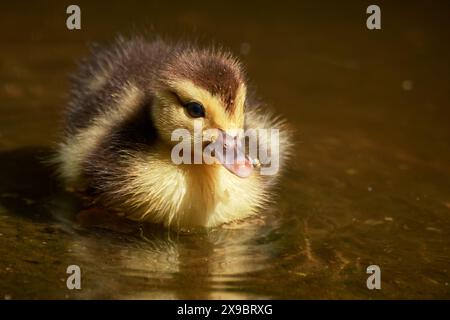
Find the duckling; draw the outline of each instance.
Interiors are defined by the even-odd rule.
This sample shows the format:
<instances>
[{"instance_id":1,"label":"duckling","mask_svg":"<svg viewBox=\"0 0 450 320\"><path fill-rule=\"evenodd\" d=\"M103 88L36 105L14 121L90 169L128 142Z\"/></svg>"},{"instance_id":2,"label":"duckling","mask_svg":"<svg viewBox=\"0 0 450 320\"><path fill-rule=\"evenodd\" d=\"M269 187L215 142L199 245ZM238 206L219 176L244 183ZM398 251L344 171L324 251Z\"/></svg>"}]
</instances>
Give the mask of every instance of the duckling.
<instances>
[{"instance_id":1,"label":"duckling","mask_svg":"<svg viewBox=\"0 0 450 320\"><path fill-rule=\"evenodd\" d=\"M229 52L223 49L203 47L187 42L171 42L160 39L149 40L137 37L130 39L118 39L111 48L93 50L91 59L82 61L79 71L72 79L72 88L70 100L64 114L64 132L55 157L59 174L66 185L89 190L101 205L133 220L155 223L171 228L213 227L250 216L265 208L273 198L274 188L289 156L292 145L292 136L286 121L273 115L261 107L253 95L247 92L247 83L241 63ZM272 175L263 175L258 172L258 159L245 156L244 162L228 164L215 154L215 162L198 164L174 163L171 152L178 141L173 141L172 133L180 128L193 132L196 121L201 123L202 130L218 129L220 134L212 137L209 144L224 140L229 129L244 129L277 128L279 132L279 148L267 148L278 159L280 171ZM230 147L234 151L241 151L245 148L236 143Z\"/></svg>"}]
</instances>

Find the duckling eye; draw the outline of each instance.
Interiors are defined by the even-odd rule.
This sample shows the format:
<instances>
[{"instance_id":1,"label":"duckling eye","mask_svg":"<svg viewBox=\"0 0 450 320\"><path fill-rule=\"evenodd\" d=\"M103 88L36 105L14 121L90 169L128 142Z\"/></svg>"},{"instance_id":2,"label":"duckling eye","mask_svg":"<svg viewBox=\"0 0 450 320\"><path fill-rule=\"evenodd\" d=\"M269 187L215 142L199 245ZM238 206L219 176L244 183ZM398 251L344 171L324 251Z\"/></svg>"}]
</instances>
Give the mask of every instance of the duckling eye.
<instances>
[{"instance_id":1,"label":"duckling eye","mask_svg":"<svg viewBox=\"0 0 450 320\"><path fill-rule=\"evenodd\" d=\"M204 117L205 116L205 112L204 108L200 103L196 102L190 102L184 105L189 115L194 118Z\"/></svg>"}]
</instances>

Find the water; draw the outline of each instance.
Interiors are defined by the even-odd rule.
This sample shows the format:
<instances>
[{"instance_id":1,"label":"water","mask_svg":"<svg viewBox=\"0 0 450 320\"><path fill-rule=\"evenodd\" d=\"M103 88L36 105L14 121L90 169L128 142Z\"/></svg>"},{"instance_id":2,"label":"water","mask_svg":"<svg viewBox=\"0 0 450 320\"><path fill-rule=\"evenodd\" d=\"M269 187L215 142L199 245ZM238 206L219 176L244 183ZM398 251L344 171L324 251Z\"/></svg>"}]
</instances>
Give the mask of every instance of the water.
<instances>
[{"instance_id":1,"label":"water","mask_svg":"<svg viewBox=\"0 0 450 320\"><path fill-rule=\"evenodd\" d=\"M365 27L365 6L356 2L338 5L331 2L296 4L251 4L198 2L169 7L163 2L144 5L138 2L96 4L79 1L82 11L82 31L65 30L65 4L1 4L0 104L0 298L10 299L31 298L328 298L450 298L450 181L449 42L449 6L446 2L394 4L382 4L382 31L370 32ZM283 179L277 204L260 215L244 222L210 230L181 234L122 221L102 213L83 212L84 200L59 188L50 169L41 163L58 137L58 119L68 91L67 74L74 70L76 60L86 54L88 41L109 42L116 33L144 29L149 33L159 31L172 37L191 36L222 43L240 55L258 92L267 102L285 115L297 130L297 150L288 175ZM82 291L69 291L66 287L66 267L73 263L82 268ZM382 272L382 290L366 289L366 267L372 264L380 265Z\"/></svg>"}]
</instances>

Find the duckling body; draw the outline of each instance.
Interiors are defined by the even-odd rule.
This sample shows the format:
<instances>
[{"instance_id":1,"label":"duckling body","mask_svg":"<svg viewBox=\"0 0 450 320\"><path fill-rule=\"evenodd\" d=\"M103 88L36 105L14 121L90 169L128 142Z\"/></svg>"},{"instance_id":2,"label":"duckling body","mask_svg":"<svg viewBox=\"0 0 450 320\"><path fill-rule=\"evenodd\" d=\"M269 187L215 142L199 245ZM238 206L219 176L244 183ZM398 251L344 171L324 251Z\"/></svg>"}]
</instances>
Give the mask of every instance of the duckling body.
<instances>
[{"instance_id":1,"label":"duckling body","mask_svg":"<svg viewBox=\"0 0 450 320\"><path fill-rule=\"evenodd\" d=\"M100 203L132 219L162 224L168 227L184 228L197 226L212 227L235 220L242 219L257 212L270 201L272 190L279 175L265 176L254 170L247 178L242 178L219 163L207 164L175 164L171 152L176 142L172 141L172 132L179 127L191 132L194 128L193 120L201 121L203 128L217 128L224 130L235 128L276 128L280 130L280 147L278 153L281 168L289 152L290 136L283 121L277 120L251 102L247 94L247 88L241 65L231 54L219 50L199 48L187 43L170 43L160 40L146 41L142 39L128 40L119 40L113 48L95 51L91 60L84 62L74 79L71 99L65 114L65 133L57 154L58 171L67 185L83 187L92 191Z\"/></svg>"}]
</instances>

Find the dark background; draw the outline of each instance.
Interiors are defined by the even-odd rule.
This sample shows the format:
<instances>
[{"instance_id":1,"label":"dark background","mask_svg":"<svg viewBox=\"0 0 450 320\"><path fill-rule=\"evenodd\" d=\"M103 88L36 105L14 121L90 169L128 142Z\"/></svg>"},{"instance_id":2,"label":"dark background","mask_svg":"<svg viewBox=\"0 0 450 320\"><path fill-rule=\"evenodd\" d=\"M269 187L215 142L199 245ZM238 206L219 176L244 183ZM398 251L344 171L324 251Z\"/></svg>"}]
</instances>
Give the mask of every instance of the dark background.
<instances>
[{"instance_id":1,"label":"dark background","mask_svg":"<svg viewBox=\"0 0 450 320\"><path fill-rule=\"evenodd\" d=\"M450 196L450 70L449 65L450 1L139 1L76 1L81 8L82 30L68 31L65 24L68 1L4 2L0 4L0 263L0 298L237 298L449 298ZM244 63L251 82L269 106L283 114L297 131L295 156L282 183L279 202L259 218L235 229L220 229L206 235L196 235L169 240L167 236L147 232L145 241L135 232L101 224L101 231L52 218L72 210L66 198L56 200L49 173L34 160L32 148L52 147L59 137L58 124L68 91L68 75L76 68L76 62L87 54L88 43L110 44L118 33L128 35L136 33L159 34L172 38L192 38L204 43L219 43L232 50ZM86 278L82 292L68 292L65 288L65 266L76 262L81 265ZM382 269L382 291L367 291L365 267L377 263ZM366 7L377 3L381 8L382 29L373 31L366 29Z\"/></svg>"}]
</instances>

